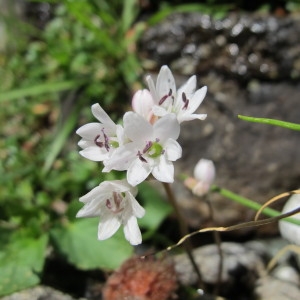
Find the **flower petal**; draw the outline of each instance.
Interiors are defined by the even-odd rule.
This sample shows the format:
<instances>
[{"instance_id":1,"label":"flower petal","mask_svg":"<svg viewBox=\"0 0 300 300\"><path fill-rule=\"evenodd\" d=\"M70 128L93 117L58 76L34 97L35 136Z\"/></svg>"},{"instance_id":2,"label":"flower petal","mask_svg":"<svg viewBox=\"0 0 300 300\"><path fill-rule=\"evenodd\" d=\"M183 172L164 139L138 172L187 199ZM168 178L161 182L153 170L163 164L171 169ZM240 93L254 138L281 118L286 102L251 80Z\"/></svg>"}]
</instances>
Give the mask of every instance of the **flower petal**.
<instances>
[{"instance_id":1,"label":"flower petal","mask_svg":"<svg viewBox=\"0 0 300 300\"><path fill-rule=\"evenodd\" d=\"M207 116L207 114L180 114L182 115L178 115L178 122L181 123L185 121L189 121L197 119L201 120L205 120Z\"/></svg>"},{"instance_id":2,"label":"flower petal","mask_svg":"<svg viewBox=\"0 0 300 300\"><path fill-rule=\"evenodd\" d=\"M189 105L187 109L188 112L191 113L195 112L195 111L201 104L203 100L206 95L207 91L207 87L205 86L200 89L196 91L196 92L190 100Z\"/></svg>"},{"instance_id":3,"label":"flower petal","mask_svg":"<svg viewBox=\"0 0 300 300\"><path fill-rule=\"evenodd\" d=\"M171 138L175 140L179 137L180 130L180 126L178 122L175 114L167 114L154 123L153 127L154 131L154 134L155 138L159 138L161 143L165 141L169 138Z\"/></svg>"},{"instance_id":4,"label":"flower petal","mask_svg":"<svg viewBox=\"0 0 300 300\"><path fill-rule=\"evenodd\" d=\"M180 103L182 100L182 93L184 92L187 98L190 99L193 95L195 93L196 85L196 77L195 75L191 77L190 77L186 83L178 89L177 94L177 99Z\"/></svg>"},{"instance_id":5,"label":"flower petal","mask_svg":"<svg viewBox=\"0 0 300 300\"><path fill-rule=\"evenodd\" d=\"M136 143L131 142L131 143L126 144L123 146L118 148L114 151L109 159L103 162L105 167L102 171L105 172L109 172L112 170L116 170L120 171L128 169L128 168L132 161L136 157L137 149Z\"/></svg>"},{"instance_id":6,"label":"flower petal","mask_svg":"<svg viewBox=\"0 0 300 300\"><path fill-rule=\"evenodd\" d=\"M174 78L172 73L169 68L165 65L163 66L162 66L158 75L156 83L156 89L158 97L159 98L155 100L159 101L163 96L169 95L170 91L175 98L176 94L176 86Z\"/></svg>"},{"instance_id":7,"label":"flower petal","mask_svg":"<svg viewBox=\"0 0 300 300\"><path fill-rule=\"evenodd\" d=\"M127 193L127 198L130 204L131 204L132 212L133 215L139 218L142 218L145 214L145 210L138 202L131 193Z\"/></svg>"},{"instance_id":8,"label":"flower petal","mask_svg":"<svg viewBox=\"0 0 300 300\"><path fill-rule=\"evenodd\" d=\"M104 240L111 237L112 235L116 233L116 232L119 228L121 224L120 220L112 215L111 214L107 214L100 219L100 222L98 226L98 239L100 240Z\"/></svg>"},{"instance_id":9,"label":"flower petal","mask_svg":"<svg viewBox=\"0 0 300 300\"><path fill-rule=\"evenodd\" d=\"M182 149L179 143L176 141L172 139L168 139L166 143L165 144L165 153L167 160L171 161L175 161L181 157L182 155Z\"/></svg>"},{"instance_id":10,"label":"flower petal","mask_svg":"<svg viewBox=\"0 0 300 300\"><path fill-rule=\"evenodd\" d=\"M89 123L82 126L78 129L77 128L76 134L77 134L83 138L89 140L93 141L97 135L97 134L101 133L102 128L103 130L103 125L99 123Z\"/></svg>"},{"instance_id":11,"label":"flower petal","mask_svg":"<svg viewBox=\"0 0 300 300\"><path fill-rule=\"evenodd\" d=\"M154 104L154 101L151 94L148 89L144 89L142 90L138 90L134 95L132 101L132 105L133 111L137 113L143 117L145 119L149 121L151 117L152 112L152 108Z\"/></svg>"},{"instance_id":12,"label":"flower petal","mask_svg":"<svg viewBox=\"0 0 300 300\"><path fill-rule=\"evenodd\" d=\"M124 226L124 232L125 238L131 243L129 244L136 245L141 244L142 240L141 232L140 231L137 221L136 217L132 216L127 220L127 222Z\"/></svg>"},{"instance_id":13,"label":"flower petal","mask_svg":"<svg viewBox=\"0 0 300 300\"><path fill-rule=\"evenodd\" d=\"M152 171L152 175L158 180L162 182L166 182L171 183L174 181L174 168L173 163L169 162L171 161L166 160L166 158L163 154L159 159L159 163L154 166Z\"/></svg>"},{"instance_id":14,"label":"flower petal","mask_svg":"<svg viewBox=\"0 0 300 300\"><path fill-rule=\"evenodd\" d=\"M129 167L127 171L127 179L128 183L132 185L132 186L136 186L147 178L151 171L151 167L149 163L142 162L138 157L137 159L135 159Z\"/></svg>"},{"instance_id":15,"label":"flower petal","mask_svg":"<svg viewBox=\"0 0 300 300\"><path fill-rule=\"evenodd\" d=\"M110 127L113 128L115 127L115 124L108 115L97 102L96 104L92 105L91 109L93 114L99 121L101 123L105 124Z\"/></svg>"},{"instance_id":16,"label":"flower petal","mask_svg":"<svg viewBox=\"0 0 300 300\"><path fill-rule=\"evenodd\" d=\"M132 112L126 112L124 116L124 130L127 137L133 141L147 141L147 139L152 137L153 130L152 125L148 122L142 117L136 113Z\"/></svg>"},{"instance_id":17,"label":"flower petal","mask_svg":"<svg viewBox=\"0 0 300 300\"><path fill-rule=\"evenodd\" d=\"M93 161L102 161L109 157L109 153L104 149L100 148L96 146L92 146L84 149L79 152L80 154L81 155L86 158Z\"/></svg>"}]
</instances>

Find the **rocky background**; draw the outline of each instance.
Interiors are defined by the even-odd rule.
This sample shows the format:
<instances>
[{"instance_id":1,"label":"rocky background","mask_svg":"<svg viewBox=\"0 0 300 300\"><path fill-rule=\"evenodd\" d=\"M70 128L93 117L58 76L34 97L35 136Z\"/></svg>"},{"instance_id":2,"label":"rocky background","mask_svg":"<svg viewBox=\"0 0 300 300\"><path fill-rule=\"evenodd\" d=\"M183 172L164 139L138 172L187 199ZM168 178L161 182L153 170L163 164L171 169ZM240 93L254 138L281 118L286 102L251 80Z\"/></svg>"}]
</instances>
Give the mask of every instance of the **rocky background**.
<instances>
[{"instance_id":1,"label":"rocky background","mask_svg":"<svg viewBox=\"0 0 300 300\"><path fill-rule=\"evenodd\" d=\"M197 74L199 87L208 85L208 94L201 106L200 111L209 115L205 121L194 121L184 125L180 140L183 146L183 159L176 164L180 171L191 175L194 166L200 158L207 158L214 161L217 171L216 184L263 204L270 198L280 193L298 188L300 176L299 166L300 158L299 151L300 141L298 132L266 125L250 123L238 119L238 114L256 117L272 118L297 123L300 119L300 18L298 14L286 16L277 16L266 14L231 13L226 18L216 20L202 13L177 13L171 15L165 20L147 30L140 43L139 49L145 68L155 76L161 65L168 64L176 76L179 85L192 75ZM214 207L216 224L220 226L225 226L253 219L254 212L215 194L210 197ZM191 226L195 228L209 225L207 205L178 188L179 197ZM260 228L259 232L266 234L276 233L278 227L273 225ZM281 208L282 204L278 204L275 208Z\"/></svg>"}]
</instances>

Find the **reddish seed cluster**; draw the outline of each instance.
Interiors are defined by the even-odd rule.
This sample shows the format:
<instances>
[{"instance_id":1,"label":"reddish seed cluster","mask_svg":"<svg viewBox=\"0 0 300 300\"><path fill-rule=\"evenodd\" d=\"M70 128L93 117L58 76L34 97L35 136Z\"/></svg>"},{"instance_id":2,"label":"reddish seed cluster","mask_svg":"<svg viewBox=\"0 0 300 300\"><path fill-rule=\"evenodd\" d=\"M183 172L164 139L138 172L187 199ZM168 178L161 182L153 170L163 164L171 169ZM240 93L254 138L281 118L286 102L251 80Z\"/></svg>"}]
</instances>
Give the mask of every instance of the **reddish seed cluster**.
<instances>
[{"instance_id":1,"label":"reddish seed cluster","mask_svg":"<svg viewBox=\"0 0 300 300\"><path fill-rule=\"evenodd\" d=\"M126 261L119 270L114 273L109 277L103 290L103 300L119 300L123 299L138 300L163 300L172 299L177 288L177 277L172 263L168 260L159 260L152 257L143 259L134 257Z\"/></svg>"}]
</instances>

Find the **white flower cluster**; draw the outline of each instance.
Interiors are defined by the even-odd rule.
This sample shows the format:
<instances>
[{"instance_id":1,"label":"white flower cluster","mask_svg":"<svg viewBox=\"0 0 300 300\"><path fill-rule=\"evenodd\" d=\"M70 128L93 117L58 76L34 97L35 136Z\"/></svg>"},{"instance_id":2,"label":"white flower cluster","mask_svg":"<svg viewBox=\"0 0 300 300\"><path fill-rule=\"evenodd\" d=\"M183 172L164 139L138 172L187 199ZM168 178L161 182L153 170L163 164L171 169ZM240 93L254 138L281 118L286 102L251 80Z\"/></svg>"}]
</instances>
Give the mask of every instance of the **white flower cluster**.
<instances>
[{"instance_id":1,"label":"white flower cluster","mask_svg":"<svg viewBox=\"0 0 300 300\"><path fill-rule=\"evenodd\" d=\"M93 161L102 161L104 165L103 172L108 172L112 170L127 171L127 178L123 180L106 181L79 199L86 205L78 212L77 217L86 217L101 216L98 230L98 239L103 240L110 237L123 225L126 239L133 245L141 244L142 238L137 222L137 218L142 218L145 212L135 198L137 191L136 186L145 180L150 174L159 181L170 183L174 182L174 169L173 162L180 158L183 150L177 141L180 131L180 123L196 119L204 120L207 116L203 114L194 114L206 95L207 87L196 90L196 77L192 76L182 87L176 90L175 80L168 66L163 66L160 71L155 85L151 77L147 76L148 89L137 91L133 97L132 104L133 111L126 112L123 118L123 125L115 124L98 103L92 106L92 113L99 122L89 123L79 128L76 133L82 137L78 144L82 149L79 153L84 157Z\"/></svg>"}]
</instances>

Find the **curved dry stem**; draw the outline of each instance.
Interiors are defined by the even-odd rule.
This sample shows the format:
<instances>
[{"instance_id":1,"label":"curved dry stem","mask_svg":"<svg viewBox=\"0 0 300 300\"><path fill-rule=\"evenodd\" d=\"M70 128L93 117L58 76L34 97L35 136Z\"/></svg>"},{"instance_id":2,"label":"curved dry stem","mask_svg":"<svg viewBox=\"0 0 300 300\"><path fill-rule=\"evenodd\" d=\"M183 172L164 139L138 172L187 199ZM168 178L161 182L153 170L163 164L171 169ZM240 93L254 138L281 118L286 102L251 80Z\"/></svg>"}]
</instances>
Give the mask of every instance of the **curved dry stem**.
<instances>
[{"instance_id":1,"label":"curved dry stem","mask_svg":"<svg viewBox=\"0 0 300 300\"><path fill-rule=\"evenodd\" d=\"M298 189L299 190L288 191L290 192L285 192L274 197L269 200L264 204L261 207L257 212L255 216L254 220L257 221L260 215L265 208L276 201L288 196L295 194L300 194L300 190Z\"/></svg>"},{"instance_id":2,"label":"curved dry stem","mask_svg":"<svg viewBox=\"0 0 300 300\"><path fill-rule=\"evenodd\" d=\"M255 227L264 225L281 220L282 219L291 216L300 212L300 207L298 207L298 208L289 212L282 214L278 216L262 220L254 221L247 222L227 227L212 227L201 229L198 230L186 235L179 240L176 244L172 245L161 251L159 252L164 252L169 251L181 245L188 239L197 234L205 232L216 231L223 232L236 230L251 227Z\"/></svg>"},{"instance_id":3,"label":"curved dry stem","mask_svg":"<svg viewBox=\"0 0 300 300\"><path fill-rule=\"evenodd\" d=\"M276 264L282 255L284 255L287 251L291 251L296 253L300 255L300 246L292 244L289 244L284 247L277 253L276 254L271 260L268 264L267 267L267 272L270 272Z\"/></svg>"}]
</instances>

